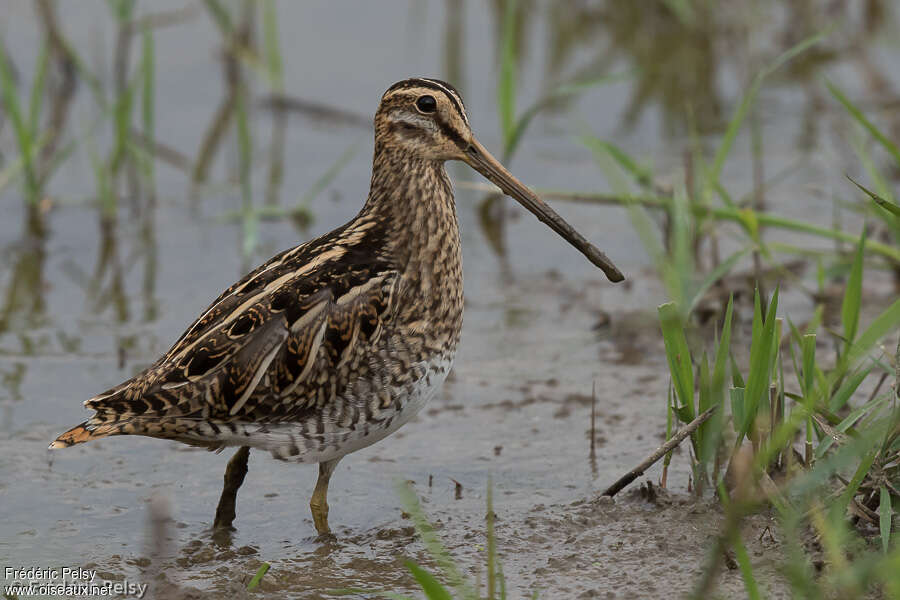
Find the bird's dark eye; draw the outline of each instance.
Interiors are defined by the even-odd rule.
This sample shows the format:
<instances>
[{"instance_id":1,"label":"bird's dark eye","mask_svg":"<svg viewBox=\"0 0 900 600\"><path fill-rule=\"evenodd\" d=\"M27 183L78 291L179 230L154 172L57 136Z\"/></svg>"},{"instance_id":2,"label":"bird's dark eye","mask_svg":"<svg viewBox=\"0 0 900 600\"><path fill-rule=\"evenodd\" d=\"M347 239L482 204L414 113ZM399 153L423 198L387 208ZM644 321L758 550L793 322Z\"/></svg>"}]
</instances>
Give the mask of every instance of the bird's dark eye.
<instances>
[{"instance_id":1,"label":"bird's dark eye","mask_svg":"<svg viewBox=\"0 0 900 600\"><path fill-rule=\"evenodd\" d=\"M433 96L429 95L424 95L417 98L416 105L419 110L424 113L432 113L436 110L437 106L436 100Z\"/></svg>"}]
</instances>

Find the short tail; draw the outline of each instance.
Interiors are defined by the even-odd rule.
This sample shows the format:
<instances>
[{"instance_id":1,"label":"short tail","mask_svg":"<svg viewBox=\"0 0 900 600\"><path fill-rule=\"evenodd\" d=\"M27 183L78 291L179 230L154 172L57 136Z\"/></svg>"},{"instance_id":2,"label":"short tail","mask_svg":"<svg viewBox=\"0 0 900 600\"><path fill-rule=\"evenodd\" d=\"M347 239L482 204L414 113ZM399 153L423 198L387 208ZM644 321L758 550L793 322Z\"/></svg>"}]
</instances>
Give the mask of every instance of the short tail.
<instances>
[{"instance_id":1,"label":"short tail","mask_svg":"<svg viewBox=\"0 0 900 600\"><path fill-rule=\"evenodd\" d=\"M85 407L95 411L94 416L60 435L50 444L49 449L61 449L111 435L134 433L126 429L134 413L128 409L129 403L123 396L132 384L130 380L121 384L87 400L83 403Z\"/></svg>"},{"instance_id":2,"label":"short tail","mask_svg":"<svg viewBox=\"0 0 900 600\"><path fill-rule=\"evenodd\" d=\"M85 402L85 407L95 411L94 416L58 436L50 445L48 449L61 449L108 436L136 435L175 440L187 444L218 450L227 445L245 445L249 435L238 431L238 424L227 421L212 419L196 414L186 414L180 411L181 407L171 405L158 408L153 401L142 399L139 394L129 393L127 382Z\"/></svg>"},{"instance_id":3,"label":"short tail","mask_svg":"<svg viewBox=\"0 0 900 600\"><path fill-rule=\"evenodd\" d=\"M49 449L55 449L66 448L71 446L122 432L120 428L121 423L100 423L95 417L72 428L60 435L50 444Z\"/></svg>"}]
</instances>

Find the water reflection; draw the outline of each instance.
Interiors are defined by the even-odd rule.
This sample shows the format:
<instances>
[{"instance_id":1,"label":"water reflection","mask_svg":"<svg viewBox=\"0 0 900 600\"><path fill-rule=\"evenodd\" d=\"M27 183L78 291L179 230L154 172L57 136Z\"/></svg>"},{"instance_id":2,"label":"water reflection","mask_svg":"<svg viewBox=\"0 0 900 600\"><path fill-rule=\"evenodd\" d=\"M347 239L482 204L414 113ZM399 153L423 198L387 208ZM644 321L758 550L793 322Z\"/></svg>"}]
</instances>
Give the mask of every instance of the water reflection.
<instances>
[{"instance_id":1,"label":"water reflection","mask_svg":"<svg viewBox=\"0 0 900 600\"><path fill-rule=\"evenodd\" d=\"M656 103L661 108L663 129L667 135L683 134L686 108L698 117L696 122L699 132L707 132L720 126L724 102L719 89L720 61L725 57L720 43L727 33L719 21L727 12L710 3L693 3L692 19L680 18L663 2L617 4L614 10L608 5L602 10L604 22L610 36L608 61L614 57L622 58L639 69L623 121L625 127L632 127L646 110Z\"/></svg>"},{"instance_id":2,"label":"water reflection","mask_svg":"<svg viewBox=\"0 0 900 600\"><path fill-rule=\"evenodd\" d=\"M130 313L124 283L122 263L119 254L118 234L115 219L101 217L99 225L99 243L94 271L87 289L92 312L99 314L112 307L115 320L121 323L129 320Z\"/></svg>"},{"instance_id":3,"label":"water reflection","mask_svg":"<svg viewBox=\"0 0 900 600\"><path fill-rule=\"evenodd\" d=\"M143 273L141 295L143 302L142 319L146 322L151 322L157 320L159 305L156 296L156 288L158 269L158 253L155 219L155 204L152 193L148 200L148 206L143 215L139 236L139 251L143 258Z\"/></svg>"},{"instance_id":4,"label":"water reflection","mask_svg":"<svg viewBox=\"0 0 900 600\"><path fill-rule=\"evenodd\" d=\"M44 272L45 268L47 234L39 206L27 205L25 213L25 234L21 240L5 251L13 256L11 273L7 281L0 311L0 336L10 331L19 334L23 353L33 353L36 349L30 338L31 332L44 326L47 322L45 293L46 287Z\"/></svg>"},{"instance_id":5,"label":"water reflection","mask_svg":"<svg viewBox=\"0 0 900 600\"><path fill-rule=\"evenodd\" d=\"M283 108L274 107L272 111L272 126L269 156L269 166L265 197L266 206L275 206L280 204L280 191L284 176L284 162L285 140L287 121L287 113Z\"/></svg>"}]
</instances>

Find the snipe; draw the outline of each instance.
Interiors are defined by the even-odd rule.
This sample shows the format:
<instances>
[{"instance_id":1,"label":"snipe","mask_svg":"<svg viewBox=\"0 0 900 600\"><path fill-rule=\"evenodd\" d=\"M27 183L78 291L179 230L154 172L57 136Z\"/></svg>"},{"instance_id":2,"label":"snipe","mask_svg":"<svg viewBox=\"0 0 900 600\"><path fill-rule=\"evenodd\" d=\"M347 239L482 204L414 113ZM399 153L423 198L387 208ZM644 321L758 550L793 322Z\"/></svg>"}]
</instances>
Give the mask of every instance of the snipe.
<instances>
[{"instance_id":1,"label":"snipe","mask_svg":"<svg viewBox=\"0 0 900 600\"><path fill-rule=\"evenodd\" d=\"M319 464L319 475L310 505L317 532L328 533L326 494L330 477L342 457L386 437L415 415L443 382L453 362L462 324L463 298L460 244L452 187L443 165L446 160L461 160L475 168L575 246L615 282L624 278L609 260L512 175L472 136L462 99L451 85L434 79L416 78L397 82L385 92L375 117L375 148L370 193L362 211L347 224L323 236L280 253L223 292L157 362L133 378L85 402L96 415L59 436L49 448L63 448L105 436L131 434L170 439L215 450L228 446L241 446L229 463L214 525L232 525L236 493L245 476L250 447L262 449L283 460Z\"/></svg>"}]
</instances>

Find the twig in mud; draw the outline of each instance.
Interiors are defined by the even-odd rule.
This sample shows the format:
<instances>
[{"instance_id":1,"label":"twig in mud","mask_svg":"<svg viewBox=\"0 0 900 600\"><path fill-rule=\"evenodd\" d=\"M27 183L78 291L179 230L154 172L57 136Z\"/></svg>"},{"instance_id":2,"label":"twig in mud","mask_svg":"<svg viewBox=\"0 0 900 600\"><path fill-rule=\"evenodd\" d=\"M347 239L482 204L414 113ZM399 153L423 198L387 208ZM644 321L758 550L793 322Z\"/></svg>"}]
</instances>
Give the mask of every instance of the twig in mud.
<instances>
[{"instance_id":1,"label":"twig in mud","mask_svg":"<svg viewBox=\"0 0 900 600\"><path fill-rule=\"evenodd\" d=\"M589 460L593 476L596 477L598 472L596 457L596 428L595 424L596 418L596 381L593 381L592 388L591 420L590 435L590 443Z\"/></svg>"},{"instance_id":2,"label":"twig in mud","mask_svg":"<svg viewBox=\"0 0 900 600\"><path fill-rule=\"evenodd\" d=\"M595 430L596 408L596 381L594 381L592 387L591 421L591 429L590 450L592 457L595 453Z\"/></svg>"},{"instance_id":3,"label":"twig in mud","mask_svg":"<svg viewBox=\"0 0 900 600\"><path fill-rule=\"evenodd\" d=\"M666 454L675 448L701 425L712 415L716 408L714 405L699 415L685 427L676 433L673 437L660 447L637 466L623 476L605 490L602 494L612 497L633 481L642 475L645 471Z\"/></svg>"},{"instance_id":4,"label":"twig in mud","mask_svg":"<svg viewBox=\"0 0 900 600\"><path fill-rule=\"evenodd\" d=\"M463 486L460 482L452 478L450 478L453 482L455 487L454 488L454 500L458 500L462 499Z\"/></svg>"}]
</instances>

